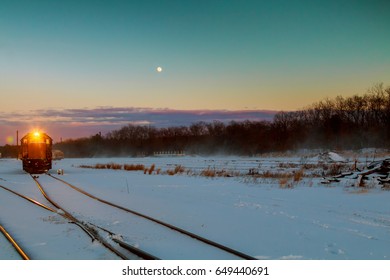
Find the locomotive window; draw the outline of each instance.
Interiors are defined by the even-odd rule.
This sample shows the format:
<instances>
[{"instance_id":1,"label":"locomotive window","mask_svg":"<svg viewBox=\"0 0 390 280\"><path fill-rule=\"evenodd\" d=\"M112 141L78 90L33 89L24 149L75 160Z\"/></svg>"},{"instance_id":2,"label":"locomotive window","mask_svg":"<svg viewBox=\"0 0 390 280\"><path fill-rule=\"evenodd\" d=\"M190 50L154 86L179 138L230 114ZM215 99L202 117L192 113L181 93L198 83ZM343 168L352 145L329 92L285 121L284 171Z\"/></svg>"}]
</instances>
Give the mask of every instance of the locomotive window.
<instances>
[{"instance_id":1,"label":"locomotive window","mask_svg":"<svg viewBox=\"0 0 390 280\"><path fill-rule=\"evenodd\" d=\"M48 144L50 144L50 139L46 139L46 144L50 145Z\"/></svg>"}]
</instances>

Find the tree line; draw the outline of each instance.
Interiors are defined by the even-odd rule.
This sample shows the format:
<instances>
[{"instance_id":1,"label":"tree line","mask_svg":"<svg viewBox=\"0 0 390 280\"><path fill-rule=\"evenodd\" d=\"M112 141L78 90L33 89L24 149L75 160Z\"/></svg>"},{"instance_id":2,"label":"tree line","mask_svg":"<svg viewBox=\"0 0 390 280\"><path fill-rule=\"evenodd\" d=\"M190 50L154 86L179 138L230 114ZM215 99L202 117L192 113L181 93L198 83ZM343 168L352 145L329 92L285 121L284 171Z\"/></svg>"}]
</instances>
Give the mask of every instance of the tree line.
<instances>
[{"instance_id":1,"label":"tree line","mask_svg":"<svg viewBox=\"0 0 390 280\"><path fill-rule=\"evenodd\" d=\"M79 156L85 157L96 156L120 156L124 155L129 156L152 155L156 153L166 152L170 153L201 154L235 154L248 155L268 151L271 147L269 141L263 141L267 138L272 126L270 122L263 121L257 122L250 121L240 122L232 122L225 124L219 121L215 121L211 123L201 122L194 123L189 126L185 126L162 128L158 128L151 126L136 126L130 124L103 136L98 134L88 138L69 140L55 144L55 148L63 151L65 155L70 157Z\"/></svg>"},{"instance_id":2,"label":"tree line","mask_svg":"<svg viewBox=\"0 0 390 280\"><path fill-rule=\"evenodd\" d=\"M201 122L194 123L189 126L158 128L151 126L136 126L130 124L103 136L99 134L86 138L66 141L55 145L55 147L62 150L66 156L89 156L152 155L159 152L170 151L182 151L188 154L200 154L207 155L220 154L253 155L269 152L279 152L297 149L357 149L369 147L389 148L390 130L390 87L385 88L382 84L377 84L368 90L366 94L347 97L339 96L333 99L326 99L311 105L301 110L277 113L272 121L249 121L224 123L219 121L209 123Z\"/></svg>"},{"instance_id":3,"label":"tree line","mask_svg":"<svg viewBox=\"0 0 390 280\"><path fill-rule=\"evenodd\" d=\"M281 152L289 150L302 149L357 149L369 147L390 148L390 87L385 88L382 84L377 84L368 90L366 94L346 97L339 96L333 99L326 99L313 104L301 110L277 113L272 121L249 121L224 123L219 121L209 123L199 122L186 126L159 128L148 126L128 125L110 132L105 135L97 134L87 138L71 139L54 145L54 149L62 150L67 157L118 156L146 156L161 152L183 152L187 154L213 155L218 154L253 155L269 152ZM1 153L15 152L14 147L6 145L0 149Z\"/></svg>"},{"instance_id":4,"label":"tree line","mask_svg":"<svg viewBox=\"0 0 390 280\"><path fill-rule=\"evenodd\" d=\"M385 88L382 84L377 84L368 90L366 94L362 95L355 95L351 97L345 97L339 96L334 99L326 99L314 104L303 110L291 112L281 112L276 115L274 119L274 125L278 134L279 146L284 149L305 148L348 149L357 149L370 147L389 148L390 130L390 87Z\"/></svg>"}]
</instances>

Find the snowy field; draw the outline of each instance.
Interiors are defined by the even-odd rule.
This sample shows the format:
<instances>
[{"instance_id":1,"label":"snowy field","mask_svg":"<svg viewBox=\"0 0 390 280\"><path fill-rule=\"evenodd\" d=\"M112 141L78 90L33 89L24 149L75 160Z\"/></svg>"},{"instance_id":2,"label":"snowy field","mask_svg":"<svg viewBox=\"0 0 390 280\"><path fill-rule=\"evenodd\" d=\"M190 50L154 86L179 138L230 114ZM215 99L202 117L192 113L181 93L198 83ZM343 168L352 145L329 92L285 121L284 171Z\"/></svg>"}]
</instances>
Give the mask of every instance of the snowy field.
<instances>
[{"instance_id":1,"label":"snowy field","mask_svg":"<svg viewBox=\"0 0 390 280\"><path fill-rule=\"evenodd\" d=\"M390 259L390 192L373 183L363 188L355 185L356 179L351 176L337 182L323 183L323 177L342 161L344 169L351 168L356 158L331 154L326 158L315 156L305 158L292 156L248 157L166 157L67 159L55 161L50 173L98 197L164 221L260 259L349 260L365 259L386 260ZM163 259L235 259L235 257L184 237L124 212L102 204L69 188L60 182L46 175L39 175L38 180L53 199L65 209L81 220L90 222L113 231L125 241ZM9 231L31 258L44 260L57 259L119 259L96 242L91 242L91 238L75 225L68 222L57 213L52 213L0 188L0 224ZM30 176L22 171L20 161L13 159L0 159L0 185L23 194L48 205ZM144 165L147 171L134 171L90 168L100 164L111 164ZM0 259L19 259L18 254L0 233ZM357 164L360 168L368 162L367 157L359 157ZM64 175L57 175L57 169L63 169Z\"/></svg>"}]
</instances>

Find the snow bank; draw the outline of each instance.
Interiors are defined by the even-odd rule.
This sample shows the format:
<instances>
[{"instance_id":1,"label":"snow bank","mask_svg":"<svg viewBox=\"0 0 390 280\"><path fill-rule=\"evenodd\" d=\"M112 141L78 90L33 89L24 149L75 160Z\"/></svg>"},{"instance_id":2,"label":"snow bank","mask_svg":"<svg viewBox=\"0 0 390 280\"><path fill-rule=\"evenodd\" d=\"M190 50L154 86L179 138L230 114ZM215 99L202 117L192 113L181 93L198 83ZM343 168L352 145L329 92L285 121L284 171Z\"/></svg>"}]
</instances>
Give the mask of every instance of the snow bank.
<instances>
[{"instance_id":1,"label":"snow bank","mask_svg":"<svg viewBox=\"0 0 390 280\"><path fill-rule=\"evenodd\" d=\"M347 159L337 153L333 152L323 152L325 153L321 153L311 159L313 161L323 162L328 163L343 163L347 162Z\"/></svg>"}]
</instances>

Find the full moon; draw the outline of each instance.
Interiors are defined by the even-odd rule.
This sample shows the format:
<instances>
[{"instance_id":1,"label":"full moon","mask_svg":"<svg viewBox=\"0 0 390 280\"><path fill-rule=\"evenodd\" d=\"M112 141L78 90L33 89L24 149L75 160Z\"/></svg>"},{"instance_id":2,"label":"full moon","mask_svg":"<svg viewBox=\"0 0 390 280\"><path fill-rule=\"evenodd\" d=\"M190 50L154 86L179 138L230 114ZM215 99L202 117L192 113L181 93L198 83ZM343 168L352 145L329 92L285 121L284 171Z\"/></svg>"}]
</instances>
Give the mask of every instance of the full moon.
<instances>
[{"instance_id":1,"label":"full moon","mask_svg":"<svg viewBox=\"0 0 390 280\"><path fill-rule=\"evenodd\" d=\"M158 72L162 72L162 66L161 68L160 66L156 68L157 73Z\"/></svg>"}]
</instances>

